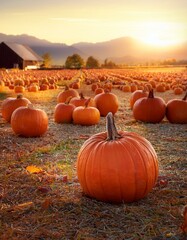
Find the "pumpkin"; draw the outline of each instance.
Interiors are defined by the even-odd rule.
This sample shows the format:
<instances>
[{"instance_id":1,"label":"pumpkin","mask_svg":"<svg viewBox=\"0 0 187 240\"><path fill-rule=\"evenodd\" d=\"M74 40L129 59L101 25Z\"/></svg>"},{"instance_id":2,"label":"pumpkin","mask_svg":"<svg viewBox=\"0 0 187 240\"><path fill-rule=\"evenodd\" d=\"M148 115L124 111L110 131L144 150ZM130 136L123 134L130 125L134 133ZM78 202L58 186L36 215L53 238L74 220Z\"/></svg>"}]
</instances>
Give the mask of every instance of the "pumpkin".
<instances>
[{"instance_id":1,"label":"pumpkin","mask_svg":"<svg viewBox=\"0 0 187 240\"><path fill-rule=\"evenodd\" d=\"M17 93L23 93L25 91L25 87L21 85L16 85L14 88L14 92Z\"/></svg>"},{"instance_id":2,"label":"pumpkin","mask_svg":"<svg viewBox=\"0 0 187 240\"><path fill-rule=\"evenodd\" d=\"M95 94L96 95L102 93L104 93L104 89L100 87L99 87L97 88L96 88L94 92Z\"/></svg>"},{"instance_id":3,"label":"pumpkin","mask_svg":"<svg viewBox=\"0 0 187 240\"><path fill-rule=\"evenodd\" d=\"M156 123L158 123L162 121L162 120L165 116L166 109L166 105L163 99L159 97L154 97L153 91L152 89L149 93L148 97L144 97L139 99L134 103L133 110L133 115L135 119L143 122Z\"/></svg>"},{"instance_id":4,"label":"pumpkin","mask_svg":"<svg viewBox=\"0 0 187 240\"><path fill-rule=\"evenodd\" d=\"M0 92L3 92L5 89L5 85L4 81L0 80Z\"/></svg>"},{"instance_id":5,"label":"pumpkin","mask_svg":"<svg viewBox=\"0 0 187 240\"><path fill-rule=\"evenodd\" d=\"M143 97L147 97L148 95L148 93L146 91L142 90L137 90L133 92L130 97L130 106L132 110L134 104L136 101L137 100Z\"/></svg>"},{"instance_id":6,"label":"pumpkin","mask_svg":"<svg viewBox=\"0 0 187 240\"><path fill-rule=\"evenodd\" d=\"M185 124L187 124L187 92L182 100L178 99L173 99L167 102L166 107L166 117L170 123Z\"/></svg>"},{"instance_id":7,"label":"pumpkin","mask_svg":"<svg viewBox=\"0 0 187 240\"><path fill-rule=\"evenodd\" d=\"M107 90L104 91L106 92L95 95L94 99L97 107L100 112L101 116L105 116L104 117L110 112L112 112L114 115L117 112L119 105L118 97L114 94L110 92Z\"/></svg>"},{"instance_id":8,"label":"pumpkin","mask_svg":"<svg viewBox=\"0 0 187 240\"><path fill-rule=\"evenodd\" d=\"M94 107L89 106L89 104L90 98L85 102L85 106L84 107L82 106L76 107L73 112L73 120L74 124L86 125L88 126L96 124L100 121L100 113L98 109Z\"/></svg>"},{"instance_id":9,"label":"pumpkin","mask_svg":"<svg viewBox=\"0 0 187 240\"><path fill-rule=\"evenodd\" d=\"M133 202L143 198L150 192L155 185L158 175L158 164L157 155L151 143L143 137L136 133L123 131L117 131L114 122L113 113L108 113L106 118L107 122L107 128L106 132L97 133L88 138L84 143L79 151L77 158L77 173L79 181L84 193L88 196L105 202L113 202L117 203L124 202Z\"/></svg>"},{"instance_id":10,"label":"pumpkin","mask_svg":"<svg viewBox=\"0 0 187 240\"><path fill-rule=\"evenodd\" d=\"M18 94L16 98L10 97L6 98L2 103L1 109L2 117L8 122L10 122L11 118L11 116L14 110L21 106L26 106L31 103L28 99L23 97L23 95L19 94Z\"/></svg>"},{"instance_id":11,"label":"pumpkin","mask_svg":"<svg viewBox=\"0 0 187 240\"><path fill-rule=\"evenodd\" d=\"M28 91L31 92L38 92L39 88L38 85L33 83L33 85L32 83L29 87L28 85Z\"/></svg>"},{"instance_id":12,"label":"pumpkin","mask_svg":"<svg viewBox=\"0 0 187 240\"><path fill-rule=\"evenodd\" d=\"M162 84L158 84L156 87L156 91L159 92L165 92L166 90L164 85Z\"/></svg>"},{"instance_id":13,"label":"pumpkin","mask_svg":"<svg viewBox=\"0 0 187 240\"><path fill-rule=\"evenodd\" d=\"M181 87L175 87L177 88L173 88L175 89L173 90L175 95L178 95L183 94L183 88Z\"/></svg>"},{"instance_id":14,"label":"pumpkin","mask_svg":"<svg viewBox=\"0 0 187 240\"><path fill-rule=\"evenodd\" d=\"M70 103L74 105L76 107L81 106L85 106L85 102L87 101L87 98L84 97L83 93L78 94L80 95L79 97L75 97L71 98ZM94 100L93 99L92 97L89 102L89 106L96 107L96 104Z\"/></svg>"},{"instance_id":15,"label":"pumpkin","mask_svg":"<svg viewBox=\"0 0 187 240\"><path fill-rule=\"evenodd\" d=\"M60 92L57 97L57 101L58 103L63 102L65 102L66 101L68 97L72 96L73 97L79 97L79 94L77 90L73 89L68 89L70 88L66 86L64 91Z\"/></svg>"},{"instance_id":16,"label":"pumpkin","mask_svg":"<svg viewBox=\"0 0 187 240\"><path fill-rule=\"evenodd\" d=\"M59 103L55 106L54 115L54 121L58 123L71 123L73 119L72 116L73 112L75 108L76 107L72 104L70 104L70 101L72 97L69 97L66 101L65 103Z\"/></svg>"},{"instance_id":17,"label":"pumpkin","mask_svg":"<svg viewBox=\"0 0 187 240\"><path fill-rule=\"evenodd\" d=\"M48 125L48 117L46 113L43 110L34 108L31 103L27 107L23 106L16 109L13 113L11 117L11 125L12 129L15 133L15 134L26 137L38 137L42 135L47 131Z\"/></svg>"}]
</instances>

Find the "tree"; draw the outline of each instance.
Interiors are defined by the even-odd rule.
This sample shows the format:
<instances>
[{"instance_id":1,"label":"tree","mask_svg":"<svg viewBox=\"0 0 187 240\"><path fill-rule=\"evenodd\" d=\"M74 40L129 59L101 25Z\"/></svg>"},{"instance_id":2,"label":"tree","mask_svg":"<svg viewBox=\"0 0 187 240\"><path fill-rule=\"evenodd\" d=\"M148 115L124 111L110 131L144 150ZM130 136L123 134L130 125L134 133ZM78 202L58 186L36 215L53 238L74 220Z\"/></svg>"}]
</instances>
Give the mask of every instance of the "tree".
<instances>
[{"instance_id":1,"label":"tree","mask_svg":"<svg viewBox=\"0 0 187 240\"><path fill-rule=\"evenodd\" d=\"M86 67L89 68L99 68L99 61L92 56L88 57L88 58L86 62Z\"/></svg>"},{"instance_id":2,"label":"tree","mask_svg":"<svg viewBox=\"0 0 187 240\"><path fill-rule=\"evenodd\" d=\"M80 69L82 66L83 68L84 62L84 60L79 56L81 55L75 54L71 55L73 56L68 56L65 63L65 67L67 68L71 68Z\"/></svg>"},{"instance_id":3,"label":"tree","mask_svg":"<svg viewBox=\"0 0 187 240\"><path fill-rule=\"evenodd\" d=\"M117 68L117 66L114 62L110 61L107 60L109 59L105 59L104 64L102 64L102 67L105 68Z\"/></svg>"},{"instance_id":4,"label":"tree","mask_svg":"<svg viewBox=\"0 0 187 240\"><path fill-rule=\"evenodd\" d=\"M45 55L44 53L42 57L44 61L43 63L43 67L47 68L51 67L52 59L50 54L49 53L45 53Z\"/></svg>"}]
</instances>

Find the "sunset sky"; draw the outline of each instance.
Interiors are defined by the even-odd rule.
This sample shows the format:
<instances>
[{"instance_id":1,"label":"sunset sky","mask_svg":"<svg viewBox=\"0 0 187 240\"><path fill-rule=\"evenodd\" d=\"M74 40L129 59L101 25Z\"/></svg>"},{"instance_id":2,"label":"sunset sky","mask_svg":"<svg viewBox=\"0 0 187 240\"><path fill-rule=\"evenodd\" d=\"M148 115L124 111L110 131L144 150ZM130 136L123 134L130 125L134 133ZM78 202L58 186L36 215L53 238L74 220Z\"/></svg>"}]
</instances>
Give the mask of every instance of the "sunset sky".
<instances>
[{"instance_id":1,"label":"sunset sky","mask_svg":"<svg viewBox=\"0 0 187 240\"><path fill-rule=\"evenodd\" d=\"M25 0L12 0L10 1L0 0L0 32L6 34L11 34L15 35L22 34L27 34L54 42L64 43L70 45L79 42L100 42L126 36L130 36L154 45L169 45L187 41L187 0L159 0L155 1L145 0L94 0L90 1L86 0L41 0L37 1Z\"/></svg>"}]
</instances>

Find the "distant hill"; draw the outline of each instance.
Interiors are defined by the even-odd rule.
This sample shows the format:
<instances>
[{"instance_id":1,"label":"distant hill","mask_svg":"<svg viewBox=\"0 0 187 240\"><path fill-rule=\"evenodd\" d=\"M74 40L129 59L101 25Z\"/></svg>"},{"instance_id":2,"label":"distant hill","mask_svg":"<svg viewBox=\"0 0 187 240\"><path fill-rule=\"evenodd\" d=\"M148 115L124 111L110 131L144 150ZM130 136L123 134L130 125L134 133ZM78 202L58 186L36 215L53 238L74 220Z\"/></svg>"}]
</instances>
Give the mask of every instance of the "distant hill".
<instances>
[{"instance_id":1,"label":"distant hill","mask_svg":"<svg viewBox=\"0 0 187 240\"><path fill-rule=\"evenodd\" d=\"M63 43L53 43L43 39L39 39L35 37L24 34L20 35L8 35L0 33L0 42L4 41L11 42L16 42L21 44L25 44L29 46L41 56L47 52L51 55L53 60L53 64L64 64L67 57L75 53L79 54L82 57L86 60L90 55L96 58L102 63L106 59L114 61L116 63L125 63L127 64L144 63L147 61L163 60L169 58L174 58L177 60L187 60L187 41L183 44L170 47L152 47L134 39L130 37L123 37L104 42L92 43L83 42L74 44L70 46Z\"/></svg>"},{"instance_id":2,"label":"distant hill","mask_svg":"<svg viewBox=\"0 0 187 240\"><path fill-rule=\"evenodd\" d=\"M27 45L33 49L37 54L41 56L45 53L49 53L51 56L53 60L53 64L58 64L63 65L65 61L68 56L73 54L76 53L82 56L83 57L85 57L85 54L80 51L81 50L76 49L72 46L69 46L65 44L61 43L52 43L46 40L35 38L37 37L30 36L25 34L19 35L8 35L0 33L0 42L14 42Z\"/></svg>"}]
</instances>

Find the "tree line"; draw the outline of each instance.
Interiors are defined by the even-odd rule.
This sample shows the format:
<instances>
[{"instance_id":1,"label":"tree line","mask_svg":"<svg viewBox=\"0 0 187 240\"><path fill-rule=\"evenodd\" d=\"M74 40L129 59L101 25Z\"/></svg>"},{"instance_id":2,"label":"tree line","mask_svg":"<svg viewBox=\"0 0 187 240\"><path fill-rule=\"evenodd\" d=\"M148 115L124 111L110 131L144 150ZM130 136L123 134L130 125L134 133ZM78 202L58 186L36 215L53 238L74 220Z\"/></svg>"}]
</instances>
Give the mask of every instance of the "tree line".
<instances>
[{"instance_id":1,"label":"tree line","mask_svg":"<svg viewBox=\"0 0 187 240\"><path fill-rule=\"evenodd\" d=\"M123 65L118 65L114 62L110 60L106 59L105 59L103 64L101 64L100 65L99 60L92 56L89 56L86 61L78 54L75 53L74 55L68 56L63 67L69 69L78 69L83 68L83 67L92 69L95 68L110 68L108 69L115 68L119 68L124 66L128 66L127 64ZM149 66L153 66L158 65L156 66L173 65L185 65L187 64L187 60L183 60L177 61L176 59L172 58L170 59L166 59L162 61L151 62L147 62L141 65ZM43 59L43 63L42 67L46 68L50 68L52 65L52 58L50 54L49 53L45 53L42 57ZM141 64L136 64L139 65Z\"/></svg>"},{"instance_id":2,"label":"tree line","mask_svg":"<svg viewBox=\"0 0 187 240\"><path fill-rule=\"evenodd\" d=\"M67 57L67 58L65 62L64 67L68 69L79 69L84 67L89 68L116 68L117 66L114 62L110 61L109 62L106 58L103 64L100 64L98 59L97 59L92 56L88 57L85 63L84 59L78 54L74 54L72 55ZM43 63L42 67L49 68L51 67L52 63L52 58L50 54L49 53L45 53L42 57L43 59Z\"/></svg>"}]
</instances>

